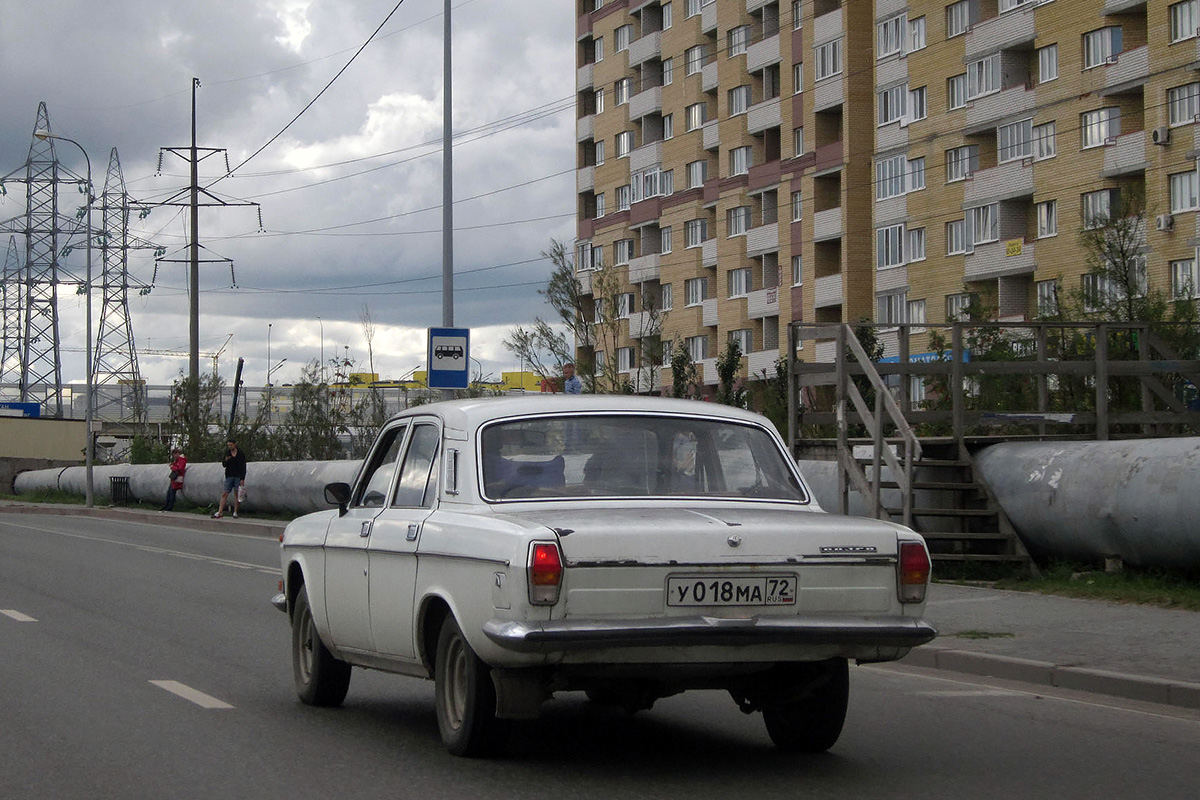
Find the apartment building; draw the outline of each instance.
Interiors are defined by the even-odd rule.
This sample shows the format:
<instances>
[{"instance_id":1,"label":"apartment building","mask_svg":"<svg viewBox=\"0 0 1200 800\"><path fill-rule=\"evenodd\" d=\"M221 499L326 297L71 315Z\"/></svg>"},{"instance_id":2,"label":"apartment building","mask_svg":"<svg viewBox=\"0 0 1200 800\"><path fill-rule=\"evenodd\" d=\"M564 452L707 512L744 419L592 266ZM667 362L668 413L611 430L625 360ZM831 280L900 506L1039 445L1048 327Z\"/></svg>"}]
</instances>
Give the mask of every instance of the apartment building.
<instances>
[{"instance_id":1,"label":"apartment building","mask_svg":"<svg viewBox=\"0 0 1200 800\"><path fill-rule=\"evenodd\" d=\"M1199 234L1200 0L1172 3L1149 0L845 0L577 0L578 178L577 269L587 291L598 268L616 271L620 340L597 345L596 359L617 365L640 392L670 383L658 343L684 342L709 386L716 383L715 359L732 337L741 343L751 377L769 371L787 346L788 322L946 322L964 314L973 295L989 297L1003 320L1035 319L1069 291L1105 292L1080 243L1079 230L1124 208L1122 199L1144 197L1147 223L1144 238L1145 283L1184 300L1195 296ZM832 360L832 343L817 342L800 355L808 360ZM883 342L894 353L896 336Z\"/></svg>"}]
</instances>

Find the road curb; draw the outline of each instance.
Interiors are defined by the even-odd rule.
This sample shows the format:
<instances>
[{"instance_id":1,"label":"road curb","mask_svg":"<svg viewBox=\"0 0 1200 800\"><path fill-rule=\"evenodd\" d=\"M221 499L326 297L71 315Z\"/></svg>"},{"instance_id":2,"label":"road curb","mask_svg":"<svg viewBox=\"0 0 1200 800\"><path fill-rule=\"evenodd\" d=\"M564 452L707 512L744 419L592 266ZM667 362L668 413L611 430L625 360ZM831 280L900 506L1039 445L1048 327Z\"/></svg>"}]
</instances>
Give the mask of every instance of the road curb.
<instances>
[{"instance_id":1,"label":"road curb","mask_svg":"<svg viewBox=\"0 0 1200 800\"><path fill-rule=\"evenodd\" d=\"M924 646L912 650L900 663L912 666L936 669L1026 683L1200 710L1200 683L1150 677L1020 658L930 646Z\"/></svg>"},{"instance_id":2,"label":"road curb","mask_svg":"<svg viewBox=\"0 0 1200 800\"><path fill-rule=\"evenodd\" d=\"M182 512L161 513L147 510L116 507L98 507L88 508L84 506L5 502L0 504L0 514L33 514L63 516L86 516L117 520L134 521L145 524L166 524L191 530L218 531L277 538L288 522L280 520L235 519L228 517L219 519Z\"/></svg>"}]
</instances>

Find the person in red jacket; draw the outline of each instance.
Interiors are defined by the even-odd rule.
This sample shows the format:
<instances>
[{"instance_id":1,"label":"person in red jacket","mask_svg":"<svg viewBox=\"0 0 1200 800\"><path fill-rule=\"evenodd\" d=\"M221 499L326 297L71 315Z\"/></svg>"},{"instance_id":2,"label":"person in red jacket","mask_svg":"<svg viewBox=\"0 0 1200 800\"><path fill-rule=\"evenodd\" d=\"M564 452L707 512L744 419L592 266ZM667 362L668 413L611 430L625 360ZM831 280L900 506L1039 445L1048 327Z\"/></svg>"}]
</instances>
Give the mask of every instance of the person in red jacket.
<instances>
[{"instance_id":1,"label":"person in red jacket","mask_svg":"<svg viewBox=\"0 0 1200 800\"><path fill-rule=\"evenodd\" d=\"M169 484L164 505L161 511L166 512L173 511L177 492L183 488L184 477L187 467L187 461L185 456L179 448L174 448L171 453Z\"/></svg>"}]
</instances>

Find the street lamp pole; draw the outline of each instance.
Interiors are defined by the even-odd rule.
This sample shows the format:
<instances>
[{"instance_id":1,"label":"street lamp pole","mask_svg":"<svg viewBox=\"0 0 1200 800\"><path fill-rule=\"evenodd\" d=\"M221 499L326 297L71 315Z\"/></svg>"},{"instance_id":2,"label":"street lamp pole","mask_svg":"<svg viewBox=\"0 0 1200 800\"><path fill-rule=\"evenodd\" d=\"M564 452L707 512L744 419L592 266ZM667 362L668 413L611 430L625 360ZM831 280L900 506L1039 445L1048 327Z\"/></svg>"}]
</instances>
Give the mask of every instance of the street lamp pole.
<instances>
[{"instance_id":1,"label":"street lamp pole","mask_svg":"<svg viewBox=\"0 0 1200 800\"><path fill-rule=\"evenodd\" d=\"M35 131L35 136L41 140L52 139L68 142L76 146L84 156L86 165L86 268L85 281L86 333L85 356L86 375L85 382L85 421L86 433L85 456L85 499L86 507L90 508L94 506L94 454L95 450L93 435L93 393L94 389L93 368L92 285L92 205L93 201L90 159L84 147L74 139L54 134L47 130Z\"/></svg>"},{"instance_id":2,"label":"street lamp pole","mask_svg":"<svg viewBox=\"0 0 1200 800\"><path fill-rule=\"evenodd\" d=\"M324 349L323 321L320 316L317 317L320 328L320 377L319 379L321 384L325 384L325 372Z\"/></svg>"}]
</instances>

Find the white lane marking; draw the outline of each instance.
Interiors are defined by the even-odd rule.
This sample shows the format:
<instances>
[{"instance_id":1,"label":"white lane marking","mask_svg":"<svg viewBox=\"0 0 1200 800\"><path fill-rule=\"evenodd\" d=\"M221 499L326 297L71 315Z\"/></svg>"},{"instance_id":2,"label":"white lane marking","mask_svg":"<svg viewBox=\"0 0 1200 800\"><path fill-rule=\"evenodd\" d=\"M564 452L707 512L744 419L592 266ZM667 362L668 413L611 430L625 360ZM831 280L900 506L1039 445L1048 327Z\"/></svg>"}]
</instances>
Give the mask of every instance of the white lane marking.
<instances>
[{"instance_id":1,"label":"white lane marking","mask_svg":"<svg viewBox=\"0 0 1200 800\"><path fill-rule=\"evenodd\" d=\"M38 621L34 618L15 610L10 610L0 609L0 613L18 622L35 622Z\"/></svg>"},{"instance_id":2,"label":"white lane marking","mask_svg":"<svg viewBox=\"0 0 1200 800\"><path fill-rule=\"evenodd\" d=\"M262 573L275 576L279 575L279 568L272 568L250 563L231 560L140 544L110 539L102 537L69 532L35 526L25 523L20 525L6 520L0 520L0 525L7 525L66 537L111 544L137 549L146 552L168 555L188 559L204 561L215 564L241 569L255 570Z\"/></svg>"},{"instance_id":3,"label":"white lane marking","mask_svg":"<svg viewBox=\"0 0 1200 800\"><path fill-rule=\"evenodd\" d=\"M171 680L151 680L150 683L204 708L213 709L228 709L235 708L231 705L179 682Z\"/></svg>"}]
</instances>

